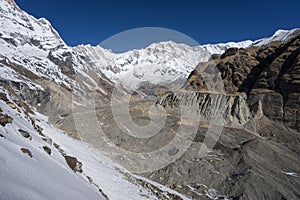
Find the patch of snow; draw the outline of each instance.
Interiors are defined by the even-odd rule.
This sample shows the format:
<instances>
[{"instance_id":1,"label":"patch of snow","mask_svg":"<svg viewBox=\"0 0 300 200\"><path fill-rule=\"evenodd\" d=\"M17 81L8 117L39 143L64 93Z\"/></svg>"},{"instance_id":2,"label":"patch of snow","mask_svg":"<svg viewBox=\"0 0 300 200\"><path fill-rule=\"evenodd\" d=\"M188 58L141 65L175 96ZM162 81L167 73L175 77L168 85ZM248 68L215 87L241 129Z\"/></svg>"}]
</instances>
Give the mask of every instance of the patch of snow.
<instances>
[{"instance_id":1,"label":"patch of snow","mask_svg":"<svg viewBox=\"0 0 300 200\"><path fill-rule=\"evenodd\" d=\"M294 172L285 172L283 171L281 172L289 176L298 177L298 174Z\"/></svg>"}]
</instances>

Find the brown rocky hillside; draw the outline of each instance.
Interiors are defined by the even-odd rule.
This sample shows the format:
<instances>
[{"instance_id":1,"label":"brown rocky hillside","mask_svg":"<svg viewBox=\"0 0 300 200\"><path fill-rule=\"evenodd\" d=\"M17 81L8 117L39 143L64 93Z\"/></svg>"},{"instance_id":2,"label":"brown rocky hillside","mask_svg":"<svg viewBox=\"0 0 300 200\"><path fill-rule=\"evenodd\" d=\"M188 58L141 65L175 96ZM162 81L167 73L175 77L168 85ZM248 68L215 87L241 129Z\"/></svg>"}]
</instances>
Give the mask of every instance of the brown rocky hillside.
<instances>
[{"instance_id":1,"label":"brown rocky hillside","mask_svg":"<svg viewBox=\"0 0 300 200\"><path fill-rule=\"evenodd\" d=\"M248 95L248 100L253 101L261 100L264 115L273 120L283 122L286 126L300 131L300 44L300 31L297 35L286 43L282 44L279 42L273 42L269 45L263 46L261 48L253 46L247 49L242 49L232 48L228 50L220 56L214 55L210 62L216 65L220 73L224 83L226 93L234 94L244 92ZM200 74L201 67L205 64L201 63L190 75L188 81L195 90L200 90L206 87Z\"/></svg>"}]
</instances>

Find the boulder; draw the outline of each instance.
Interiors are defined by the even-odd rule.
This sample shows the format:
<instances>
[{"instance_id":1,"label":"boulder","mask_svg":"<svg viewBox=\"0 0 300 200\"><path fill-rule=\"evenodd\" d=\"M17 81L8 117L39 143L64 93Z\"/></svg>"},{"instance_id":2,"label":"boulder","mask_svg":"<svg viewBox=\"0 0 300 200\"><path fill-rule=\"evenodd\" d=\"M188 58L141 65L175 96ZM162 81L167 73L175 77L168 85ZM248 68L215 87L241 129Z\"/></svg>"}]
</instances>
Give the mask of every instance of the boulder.
<instances>
[{"instance_id":1,"label":"boulder","mask_svg":"<svg viewBox=\"0 0 300 200\"><path fill-rule=\"evenodd\" d=\"M64 157L66 161L66 162L71 169L75 172L83 173L81 172L83 172L82 167L82 163L79 161L78 160L76 157L68 156L67 155L65 156Z\"/></svg>"}]
</instances>

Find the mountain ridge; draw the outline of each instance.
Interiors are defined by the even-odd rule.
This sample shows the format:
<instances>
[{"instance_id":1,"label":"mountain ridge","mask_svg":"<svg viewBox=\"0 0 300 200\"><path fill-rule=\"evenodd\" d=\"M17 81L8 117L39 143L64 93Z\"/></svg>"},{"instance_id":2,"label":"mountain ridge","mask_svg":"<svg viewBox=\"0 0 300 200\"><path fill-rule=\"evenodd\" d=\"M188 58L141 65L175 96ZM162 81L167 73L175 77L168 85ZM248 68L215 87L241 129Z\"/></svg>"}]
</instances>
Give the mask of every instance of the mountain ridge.
<instances>
[{"instance_id":1,"label":"mountain ridge","mask_svg":"<svg viewBox=\"0 0 300 200\"><path fill-rule=\"evenodd\" d=\"M29 52L23 56L30 57L32 51L36 51L36 54L43 55L44 59L41 63L35 59L29 59L29 61L42 64L50 74L56 74L60 77L51 76L57 81L62 82L66 85L72 85L72 81L61 72L63 67L59 67L53 60L48 60L48 54L51 53L51 58L60 57L57 59L65 59L70 60L69 65L74 65L74 67L67 66L71 69L75 67L75 71L79 72L87 68L92 68L115 82L122 85L129 90L135 90L145 83L154 84L161 84L183 78L186 78L198 63L209 60L212 54L221 54L229 48L233 47L242 48L248 47L254 44L257 45L266 44L271 40L283 40L289 37L289 31L277 31L274 36L256 41L244 41L236 43L230 42L226 43L201 45L193 47L183 44L178 44L174 42L163 42L151 44L143 49L132 50L125 53L117 54L97 46L82 45L70 47L65 44L59 35L53 28L50 22L43 18L37 19L20 10L16 11L18 18L11 16L10 13L16 12L4 5L2 14L1 15L4 20L1 25L5 31L1 31L1 38L6 42L1 44L1 48L10 56L13 54L9 46L15 47L18 51ZM82 54L90 59L88 63L84 59L80 59ZM17 24L18 28L14 29L14 25L10 24L12 20ZM10 5L14 5L13 1L5 1ZM18 60L19 64L26 66L27 64ZM14 59L21 59L16 54ZM43 33L43 38L38 37ZM290 31L295 33L295 29ZM66 78L67 82L62 80ZM48 68L53 65L52 69ZM36 74L42 75L40 72ZM81 66L85 65L89 67Z\"/></svg>"}]
</instances>

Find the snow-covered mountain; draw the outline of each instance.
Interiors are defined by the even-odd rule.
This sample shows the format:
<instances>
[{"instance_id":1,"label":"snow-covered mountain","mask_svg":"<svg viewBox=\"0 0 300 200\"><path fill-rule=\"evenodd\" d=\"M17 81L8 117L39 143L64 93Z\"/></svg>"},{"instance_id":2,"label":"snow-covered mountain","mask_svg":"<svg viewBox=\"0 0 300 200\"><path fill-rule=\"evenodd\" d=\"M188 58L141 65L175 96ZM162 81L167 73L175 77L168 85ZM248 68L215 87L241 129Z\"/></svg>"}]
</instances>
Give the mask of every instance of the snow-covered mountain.
<instances>
[{"instance_id":1,"label":"snow-covered mountain","mask_svg":"<svg viewBox=\"0 0 300 200\"><path fill-rule=\"evenodd\" d=\"M119 55L116 55L106 68L102 70L109 78L123 84L129 88L137 88L142 83L161 84L168 83L181 78L186 78L199 62L203 62L208 61L213 54L222 54L228 49L233 47L240 48L246 48L253 45L258 46L266 45L274 41L278 41L285 42L291 38L300 31L300 29L295 29L291 30L277 30L273 36L254 41L248 40L240 42L233 42L201 45L193 47L183 44L179 44L171 41L155 43L143 49L130 51Z\"/></svg>"},{"instance_id":2,"label":"snow-covered mountain","mask_svg":"<svg viewBox=\"0 0 300 200\"><path fill-rule=\"evenodd\" d=\"M199 62L203 62L208 60L212 54L221 54L231 47L245 48L254 45L264 45L276 40L280 40L285 41L291 35L300 29L296 29L289 31L277 31L272 37L254 41L245 41L236 43L232 42L226 43L201 45L193 47L183 44L178 44L171 41L156 43L149 46L143 49L135 50L120 54L116 54L99 46L82 45L75 47L70 47L66 45L58 34L47 20L43 18L37 19L28 14L20 9L13 1L1 0L0 15L0 49L1 47L0 60L4 62L22 66L39 77L49 79L69 87L78 87L78 83L74 80L74 74L78 75L85 79L85 84L89 87L96 87L95 81L101 78L107 77L116 84L120 84L129 89L137 89L142 83L159 84L169 83L182 78L186 78ZM26 78L21 75L13 69L2 64L0 70L0 77L4 79L11 79L26 82Z\"/></svg>"},{"instance_id":3,"label":"snow-covered mountain","mask_svg":"<svg viewBox=\"0 0 300 200\"><path fill-rule=\"evenodd\" d=\"M165 42L155 43L143 49L130 51L116 56L108 66L102 70L108 77L116 82L120 83L130 89L137 89L142 83L159 84L169 83L181 79L185 79L198 63L208 61L212 54L221 54L229 48L234 47L244 48L252 44L251 40L238 43L233 43L233 42L221 44L209 45L204 45L193 47L184 44L180 44L170 41Z\"/></svg>"}]
</instances>

